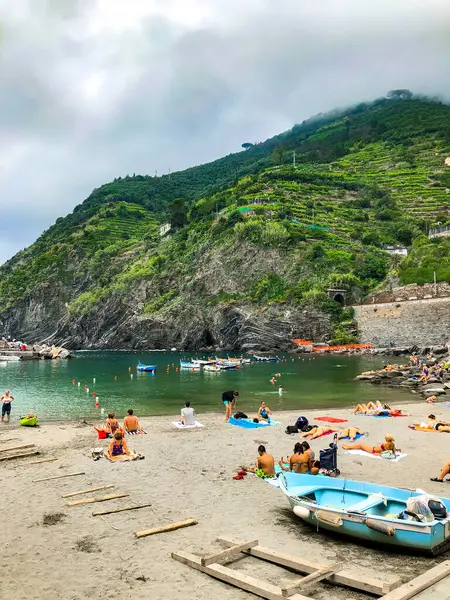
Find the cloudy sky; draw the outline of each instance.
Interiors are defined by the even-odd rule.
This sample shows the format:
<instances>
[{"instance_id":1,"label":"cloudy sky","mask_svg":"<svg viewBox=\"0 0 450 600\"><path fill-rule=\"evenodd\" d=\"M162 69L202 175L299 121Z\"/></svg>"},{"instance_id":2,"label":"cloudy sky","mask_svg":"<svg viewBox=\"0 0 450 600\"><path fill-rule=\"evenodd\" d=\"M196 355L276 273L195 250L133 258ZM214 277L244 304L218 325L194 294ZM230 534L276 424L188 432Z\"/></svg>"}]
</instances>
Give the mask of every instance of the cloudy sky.
<instances>
[{"instance_id":1,"label":"cloudy sky","mask_svg":"<svg viewBox=\"0 0 450 600\"><path fill-rule=\"evenodd\" d=\"M0 0L0 263L31 242L58 217L67 214L95 188L117 176L135 173L159 174L208 161L239 149L242 142L263 140L316 113L384 95L391 88L405 88L450 99L450 0Z\"/></svg>"}]
</instances>

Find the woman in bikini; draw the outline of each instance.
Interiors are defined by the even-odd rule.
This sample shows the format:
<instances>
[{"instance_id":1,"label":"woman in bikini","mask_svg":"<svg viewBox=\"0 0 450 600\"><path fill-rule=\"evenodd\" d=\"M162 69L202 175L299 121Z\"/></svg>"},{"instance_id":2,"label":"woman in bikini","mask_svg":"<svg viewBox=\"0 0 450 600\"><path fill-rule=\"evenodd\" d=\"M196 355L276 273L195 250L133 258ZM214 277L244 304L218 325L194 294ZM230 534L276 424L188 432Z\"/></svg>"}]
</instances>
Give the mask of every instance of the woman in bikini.
<instances>
[{"instance_id":1,"label":"woman in bikini","mask_svg":"<svg viewBox=\"0 0 450 600\"><path fill-rule=\"evenodd\" d=\"M109 437L113 437L115 433L119 428L119 423L117 419L115 417L115 413L109 413L107 419L105 423L105 430L107 433Z\"/></svg>"},{"instance_id":2,"label":"woman in bikini","mask_svg":"<svg viewBox=\"0 0 450 600\"><path fill-rule=\"evenodd\" d=\"M378 400L374 403L370 401L367 405L362 403L357 405L354 410L352 414L374 414L378 411L383 411L383 406Z\"/></svg>"},{"instance_id":3,"label":"woman in bikini","mask_svg":"<svg viewBox=\"0 0 450 600\"><path fill-rule=\"evenodd\" d=\"M107 454L107 458L112 461L121 461L134 460L137 456L132 455L128 449L126 442L123 435L121 431L116 431L113 439L110 443Z\"/></svg>"},{"instance_id":4,"label":"woman in bikini","mask_svg":"<svg viewBox=\"0 0 450 600\"><path fill-rule=\"evenodd\" d=\"M320 426L314 425L310 431L300 434L300 437L309 439L310 440L320 437L329 433L335 432L336 431L328 426Z\"/></svg>"},{"instance_id":5,"label":"woman in bikini","mask_svg":"<svg viewBox=\"0 0 450 600\"><path fill-rule=\"evenodd\" d=\"M385 434L385 443L378 446L370 446L364 443L344 444L342 446L343 449L348 450L362 450L370 454L381 455L382 452L389 451L394 454L396 453L395 442L395 438L390 434Z\"/></svg>"},{"instance_id":6,"label":"woman in bikini","mask_svg":"<svg viewBox=\"0 0 450 600\"><path fill-rule=\"evenodd\" d=\"M362 435L362 434L361 430L357 427L348 427L350 428L342 429L340 432L338 436L338 440L344 439L348 437L352 443L353 442L354 442L356 437L358 434Z\"/></svg>"},{"instance_id":7,"label":"woman in bikini","mask_svg":"<svg viewBox=\"0 0 450 600\"><path fill-rule=\"evenodd\" d=\"M297 442L294 447L294 453L290 456L288 461L282 458L279 462L279 466L285 471L291 471L295 473L300 473L304 474L310 472L310 460L309 455L304 453L304 448L301 442ZM283 462L289 462L289 467L285 467Z\"/></svg>"}]
</instances>

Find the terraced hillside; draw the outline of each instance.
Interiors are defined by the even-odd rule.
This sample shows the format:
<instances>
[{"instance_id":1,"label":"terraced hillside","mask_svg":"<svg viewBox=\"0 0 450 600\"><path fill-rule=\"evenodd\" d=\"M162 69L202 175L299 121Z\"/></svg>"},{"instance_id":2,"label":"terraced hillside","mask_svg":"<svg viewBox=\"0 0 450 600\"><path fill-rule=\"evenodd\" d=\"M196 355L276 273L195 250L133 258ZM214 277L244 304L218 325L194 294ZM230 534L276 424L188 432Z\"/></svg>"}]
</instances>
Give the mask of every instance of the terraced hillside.
<instances>
[{"instance_id":1,"label":"terraced hillside","mask_svg":"<svg viewBox=\"0 0 450 600\"><path fill-rule=\"evenodd\" d=\"M59 220L32 245L0 268L0 322L14 336L50 339L71 346L170 347L225 346L232 349L281 346L292 336L347 341L353 339L351 312L330 299L327 289L344 286L348 300L355 301L384 283L388 275L408 283L416 277L423 283L437 270L439 280L449 281L448 244L428 240L425 233L432 224L449 222L450 168L443 162L450 153L450 107L438 102L418 99L406 100L381 100L344 111L315 117L272 139L209 164L159 178L140 176L121 178L94 191L72 214ZM387 244L400 244L412 247L407 262L390 256L382 248ZM171 239L161 239L158 230L159 223L172 219Z\"/></svg>"}]
</instances>

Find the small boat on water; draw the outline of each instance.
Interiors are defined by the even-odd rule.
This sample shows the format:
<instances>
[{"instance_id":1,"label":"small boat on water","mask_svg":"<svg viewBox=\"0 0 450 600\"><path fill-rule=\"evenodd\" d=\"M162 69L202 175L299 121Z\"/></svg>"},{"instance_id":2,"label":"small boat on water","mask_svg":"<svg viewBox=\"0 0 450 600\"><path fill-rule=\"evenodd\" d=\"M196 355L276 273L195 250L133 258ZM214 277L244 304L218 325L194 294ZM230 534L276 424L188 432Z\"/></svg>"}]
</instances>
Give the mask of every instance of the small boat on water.
<instances>
[{"instance_id":1,"label":"small boat on water","mask_svg":"<svg viewBox=\"0 0 450 600\"><path fill-rule=\"evenodd\" d=\"M255 361L262 362L270 362L275 363L273 362L278 362L278 358L276 357L257 356L255 354L254 359Z\"/></svg>"},{"instance_id":2,"label":"small boat on water","mask_svg":"<svg viewBox=\"0 0 450 600\"><path fill-rule=\"evenodd\" d=\"M450 499L431 497L422 490L409 490L350 480L299 474L287 472L279 475L280 488L286 495L295 515L301 518L318 529L320 528L358 539L401 548L407 548L434 555L440 554L450 547Z\"/></svg>"},{"instance_id":3,"label":"small boat on water","mask_svg":"<svg viewBox=\"0 0 450 600\"><path fill-rule=\"evenodd\" d=\"M204 367L208 365L213 365L217 362L214 360L204 360L192 359L191 362L200 366L200 367Z\"/></svg>"},{"instance_id":4,"label":"small boat on water","mask_svg":"<svg viewBox=\"0 0 450 600\"><path fill-rule=\"evenodd\" d=\"M180 361L180 368L183 369L188 369L192 370L199 371L201 370L201 366L198 363L185 361Z\"/></svg>"},{"instance_id":5,"label":"small boat on water","mask_svg":"<svg viewBox=\"0 0 450 600\"><path fill-rule=\"evenodd\" d=\"M147 365L140 363L138 363L137 367L136 367L139 372L155 372L157 367L155 366L157 365Z\"/></svg>"},{"instance_id":6,"label":"small boat on water","mask_svg":"<svg viewBox=\"0 0 450 600\"><path fill-rule=\"evenodd\" d=\"M209 364L204 366L204 370L207 372L221 372L225 370L224 368L215 364L211 364L210 366Z\"/></svg>"},{"instance_id":7,"label":"small boat on water","mask_svg":"<svg viewBox=\"0 0 450 600\"><path fill-rule=\"evenodd\" d=\"M14 355L0 355L0 361L9 362L17 362L22 360L22 357Z\"/></svg>"}]
</instances>

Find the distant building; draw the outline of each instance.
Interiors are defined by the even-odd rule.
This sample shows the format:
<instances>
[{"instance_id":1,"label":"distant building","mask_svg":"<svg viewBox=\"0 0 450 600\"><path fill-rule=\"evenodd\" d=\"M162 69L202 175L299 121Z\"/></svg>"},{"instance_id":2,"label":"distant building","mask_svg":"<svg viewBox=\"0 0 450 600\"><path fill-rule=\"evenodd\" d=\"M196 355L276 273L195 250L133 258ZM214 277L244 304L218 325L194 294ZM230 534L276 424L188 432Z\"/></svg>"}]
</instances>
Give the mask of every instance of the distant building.
<instances>
[{"instance_id":1,"label":"distant building","mask_svg":"<svg viewBox=\"0 0 450 600\"><path fill-rule=\"evenodd\" d=\"M383 248L386 251L391 255L408 256L408 251L407 247L403 246L384 245Z\"/></svg>"},{"instance_id":2,"label":"distant building","mask_svg":"<svg viewBox=\"0 0 450 600\"><path fill-rule=\"evenodd\" d=\"M162 237L166 235L171 229L171 224L169 223L164 223L160 228L160 236Z\"/></svg>"},{"instance_id":3,"label":"distant building","mask_svg":"<svg viewBox=\"0 0 450 600\"><path fill-rule=\"evenodd\" d=\"M450 226L448 225L446 226L440 227L432 229L430 229L428 238L445 237L450 237Z\"/></svg>"}]
</instances>

